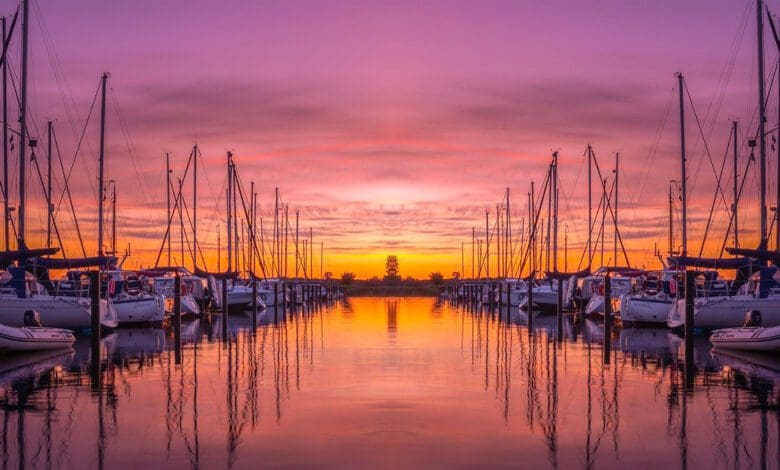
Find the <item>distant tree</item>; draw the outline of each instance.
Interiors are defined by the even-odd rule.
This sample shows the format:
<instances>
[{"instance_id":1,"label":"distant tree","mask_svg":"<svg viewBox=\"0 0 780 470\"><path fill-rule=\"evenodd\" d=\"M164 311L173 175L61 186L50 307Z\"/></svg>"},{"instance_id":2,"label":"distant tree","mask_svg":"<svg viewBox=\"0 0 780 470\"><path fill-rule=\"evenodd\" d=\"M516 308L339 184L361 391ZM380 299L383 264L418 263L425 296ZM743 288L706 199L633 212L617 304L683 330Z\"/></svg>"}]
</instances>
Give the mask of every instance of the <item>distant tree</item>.
<instances>
[{"instance_id":1,"label":"distant tree","mask_svg":"<svg viewBox=\"0 0 780 470\"><path fill-rule=\"evenodd\" d=\"M333 273L331 272L325 272L324 274L324 278L325 280L329 280L333 279Z\"/></svg>"},{"instance_id":2,"label":"distant tree","mask_svg":"<svg viewBox=\"0 0 780 470\"><path fill-rule=\"evenodd\" d=\"M452 279L456 280L460 279L460 272L453 272L452 275Z\"/></svg>"},{"instance_id":3,"label":"distant tree","mask_svg":"<svg viewBox=\"0 0 780 470\"><path fill-rule=\"evenodd\" d=\"M396 281L401 279L399 272L399 263L397 255L389 255L386 260L386 269L385 280Z\"/></svg>"},{"instance_id":4,"label":"distant tree","mask_svg":"<svg viewBox=\"0 0 780 470\"><path fill-rule=\"evenodd\" d=\"M429 276L434 285L439 286L443 284L443 279L444 279L443 275L439 272L431 272Z\"/></svg>"},{"instance_id":5,"label":"distant tree","mask_svg":"<svg viewBox=\"0 0 780 470\"><path fill-rule=\"evenodd\" d=\"M352 284L356 277L355 273L349 272L344 272L341 277L341 284L345 286L348 286Z\"/></svg>"}]
</instances>

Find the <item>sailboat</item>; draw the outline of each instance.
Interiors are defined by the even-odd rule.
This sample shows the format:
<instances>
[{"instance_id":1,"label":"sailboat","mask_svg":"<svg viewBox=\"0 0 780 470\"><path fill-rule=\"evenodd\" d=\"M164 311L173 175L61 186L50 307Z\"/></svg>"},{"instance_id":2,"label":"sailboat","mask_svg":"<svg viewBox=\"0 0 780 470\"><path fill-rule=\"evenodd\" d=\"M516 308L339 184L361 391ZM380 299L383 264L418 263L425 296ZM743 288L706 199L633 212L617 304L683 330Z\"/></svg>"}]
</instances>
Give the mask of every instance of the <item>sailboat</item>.
<instances>
[{"instance_id":1,"label":"sailboat","mask_svg":"<svg viewBox=\"0 0 780 470\"><path fill-rule=\"evenodd\" d=\"M42 323L47 326L80 330L90 329L91 325L91 303L88 297L71 297L61 295L54 284L48 278L48 271L35 264L34 258L58 253L57 248L35 249L28 249L25 241L26 229L26 184L19 183L18 219L17 226L18 250L0 252L0 260L6 269L0 278L0 323L12 326L24 326L24 316L27 311L34 310L39 312ZM20 82L19 182L26 182L27 146L32 142L27 131L27 96L29 24L29 0L22 0L21 8L22 20L22 57ZM105 299L101 299L99 306L102 326L112 328L117 326L116 314ZM3 56L3 68L7 67L4 49ZM3 185L7 190L8 184Z\"/></svg>"},{"instance_id":2,"label":"sailboat","mask_svg":"<svg viewBox=\"0 0 780 470\"><path fill-rule=\"evenodd\" d=\"M727 251L736 255L747 255L747 257L728 260L718 260L719 262L730 261L739 272L735 285L725 292L718 292L713 295L705 288L694 301L694 323L697 328L708 330L741 326L745 313L749 310L762 311L763 326L780 326L780 288L774 278L777 268L765 266L772 257L767 250L768 219L766 201L766 137L765 133L766 111L764 84L763 17L764 13L763 0L757 0L758 92L759 109L757 142L759 147L760 193L759 197L760 217L760 242L758 250L747 250L736 248ZM681 327L685 324L685 308L684 299L679 299L671 313L667 323L670 328ZM700 265L700 261L682 260L677 259L678 266ZM685 212L683 212L683 224L685 224ZM684 149L683 151L683 170L684 168ZM687 254L683 248L683 257Z\"/></svg>"}]
</instances>

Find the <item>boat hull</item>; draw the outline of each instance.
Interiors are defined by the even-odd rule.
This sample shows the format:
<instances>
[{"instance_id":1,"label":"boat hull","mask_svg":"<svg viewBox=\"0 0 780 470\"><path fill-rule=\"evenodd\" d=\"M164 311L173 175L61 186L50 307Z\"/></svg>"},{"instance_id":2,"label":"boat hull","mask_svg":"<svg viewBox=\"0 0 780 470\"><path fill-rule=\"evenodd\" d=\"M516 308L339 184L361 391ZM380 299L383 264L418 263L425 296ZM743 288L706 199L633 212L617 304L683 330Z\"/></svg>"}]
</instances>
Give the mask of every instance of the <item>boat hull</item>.
<instances>
[{"instance_id":1,"label":"boat hull","mask_svg":"<svg viewBox=\"0 0 780 470\"><path fill-rule=\"evenodd\" d=\"M659 299L651 297L639 296L626 296L622 296L620 309L621 321L626 323L665 325L669 319L670 311L674 304L673 299Z\"/></svg>"},{"instance_id":2,"label":"boat hull","mask_svg":"<svg viewBox=\"0 0 780 470\"><path fill-rule=\"evenodd\" d=\"M59 328L28 327L13 327L5 325L0 325L0 350L7 351L33 351L50 350L68 348L75 342L75 337L71 331Z\"/></svg>"},{"instance_id":3,"label":"boat hull","mask_svg":"<svg viewBox=\"0 0 780 470\"><path fill-rule=\"evenodd\" d=\"M130 324L138 324L160 322L164 320L165 309L164 304L164 298L159 294L154 296L143 296L135 298L121 299L112 300L112 303L117 313L118 322L123 325Z\"/></svg>"},{"instance_id":4,"label":"boat hull","mask_svg":"<svg viewBox=\"0 0 780 470\"><path fill-rule=\"evenodd\" d=\"M745 350L754 351L776 351L780 350L780 327L765 328L763 327L749 327L745 328L727 328L714 331L710 340L716 348Z\"/></svg>"},{"instance_id":5,"label":"boat hull","mask_svg":"<svg viewBox=\"0 0 780 470\"><path fill-rule=\"evenodd\" d=\"M65 328L75 330L87 330L91 328L90 300L86 298L37 296L39 297L23 298L8 297L0 298L0 323L10 326L24 326L24 313L28 310L37 310L40 314L41 323L47 327ZM108 328L115 328L118 323L115 309L101 298L100 302L101 326Z\"/></svg>"},{"instance_id":6,"label":"boat hull","mask_svg":"<svg viewBox=\"0 0 780 470\"><path fill-rule=\"evenodd\" d=\"M762 325L766 327L780 326L780 296L774 296L766 298L758 298L751 296L735 296L731 297L725 297L702 299L696 299L694 306L694 324L696 329L711 330L739 327L743 324L746 311L751 310L760 311L762 316ZM685 300L681 298L671 310L667 324L670 328L680 328L685 326Z\"/></svg>"}]
</instances>

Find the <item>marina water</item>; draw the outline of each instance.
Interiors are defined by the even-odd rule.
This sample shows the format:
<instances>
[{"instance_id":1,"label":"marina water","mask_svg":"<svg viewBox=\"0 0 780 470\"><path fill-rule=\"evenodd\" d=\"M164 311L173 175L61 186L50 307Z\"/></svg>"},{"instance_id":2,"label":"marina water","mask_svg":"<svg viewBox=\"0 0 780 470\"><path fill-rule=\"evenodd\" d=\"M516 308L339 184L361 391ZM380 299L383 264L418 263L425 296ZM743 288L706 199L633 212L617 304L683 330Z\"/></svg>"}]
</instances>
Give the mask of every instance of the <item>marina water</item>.
<instances>
[{"instance_id":1,"label":"marina water","mask_svg":"<svg viewBox=\"0 0 780 470\"><path fill-rule=\"evenodd\" d=\"M273 309L261 314L256 335L251 332L251 315L230 315L226 338L218 317L185 323L180 364L176 359L172 333L167 329L116 329L102 339L100 368L92 363L89 337L81 338L70 352L9 358L0 373L0 460L3 468L115 468L165 465L171 468L338 467L403 468L482 467L641 468L777 468L780 461L778 394L780 360L770 357L734 357L713 352L706 338L698 338L694 350L695 365L685 376L683 339L665 329L626 328L614 330L608 364L604 359L602 324L565 317L559 341L555 315L534 315L533 332L528 332L526 314L515 309L507 315L454 305L432 298L352 298L329 306L274 314Z\"/></svg>"}]
</instances>

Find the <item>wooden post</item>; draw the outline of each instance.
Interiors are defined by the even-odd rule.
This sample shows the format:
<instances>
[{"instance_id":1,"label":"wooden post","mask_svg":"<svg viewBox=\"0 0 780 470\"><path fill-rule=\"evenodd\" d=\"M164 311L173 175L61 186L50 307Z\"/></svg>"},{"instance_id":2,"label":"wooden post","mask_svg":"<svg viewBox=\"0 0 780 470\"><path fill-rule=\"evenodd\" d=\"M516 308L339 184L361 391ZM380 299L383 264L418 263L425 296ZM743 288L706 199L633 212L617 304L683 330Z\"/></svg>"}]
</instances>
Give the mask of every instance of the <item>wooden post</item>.
<instances>
[{"instance_id":1,"label":"wooden post","mask_svg":"<svg viewBox=\"0 0 780 470\"><path fill-rule=\"evenodd\" d=\"M556 320L557 320L556 326L557 332L557 339L559 343L562 341L563 337L563 280L559 278L557 281L557 311L556 309L557 316Z\"/></svg>"},{"instance_id":2,"label":"wooden post","mask_svg":"<svg viewBox=\"0 0 780 470\"><path fill-rule=\"evenodd\" d=\"M175 351L175 364L181 364L181 278L177 272L174 282L174 329Z\"/></svg>"},{"instance_id":3,"label":"wooden post","mask_svg":"<svg viewBox=\"0 0 780 470\"><path fill-rule=\"evenodd\" d=\"M685 353L685 377L686 387L690 388L693 384L693 373L694 369L693 358L693 345L695 324L694 315L696 281L696 273L692 270L685 270L685 323L684 327Z\"/></svg>"},{"instance_id":4,"label":"wooden post","mask_svg":"<svg viewBox=\"0 0 780 470\"><path fill-rule=\"evenodd\" d=\"M99 377L100 357L101 320L100 297L100 270L93 270L89 272L90 284L90 294L91 334L91 343L92 365L97 371ZM105 308L110 308L107 304Z\"/></svg>"},{"instance_id":5,"label":"wooden post","mask_svg":"<svg viewBox=\"0 0 780 470\"><path fill-rule=\"evenodd\" d=\"M222 321L223 339L227 341L228 315L228 302L227 281L226 277L222 279Z\"/></svg>"},{"instance_id":6,"label":"wooden post","mask_svg":"<svg viewBox=\"0 0 780 470\"><path fill-rule=\"evenodd\" d=\"M257 326L257 315L258 311L257 298L257 280L253 275L252 282L252 308L253 312L252 319L252 332L253 336L256 332ZM268 306L265 307L268 308Z\"/></svg>"},{"instance_id":7,"label":"wooden post","mask_svg":"<svg viewBox=\"0 0 780 470\"><path fill-rule=\"evenodd\" d=\"M611 294L611 282L609 273L606 274L604 281L604 355L603 359L605 364L610 364L611 348L611 337L612 317Z\"/></svg>"},{"instance_id":8,"label":"wooden post","mask_svg":"<svg viewBox=\"0 0 780 470\"><path fill-rule=\"evenodd\" d=\"M527 319L528 328L529 332L533 332L533 318L532 314L533 308L533 290L534 276L532 275L528 281L527 307Z\"/></svg>"}]
</instances>

